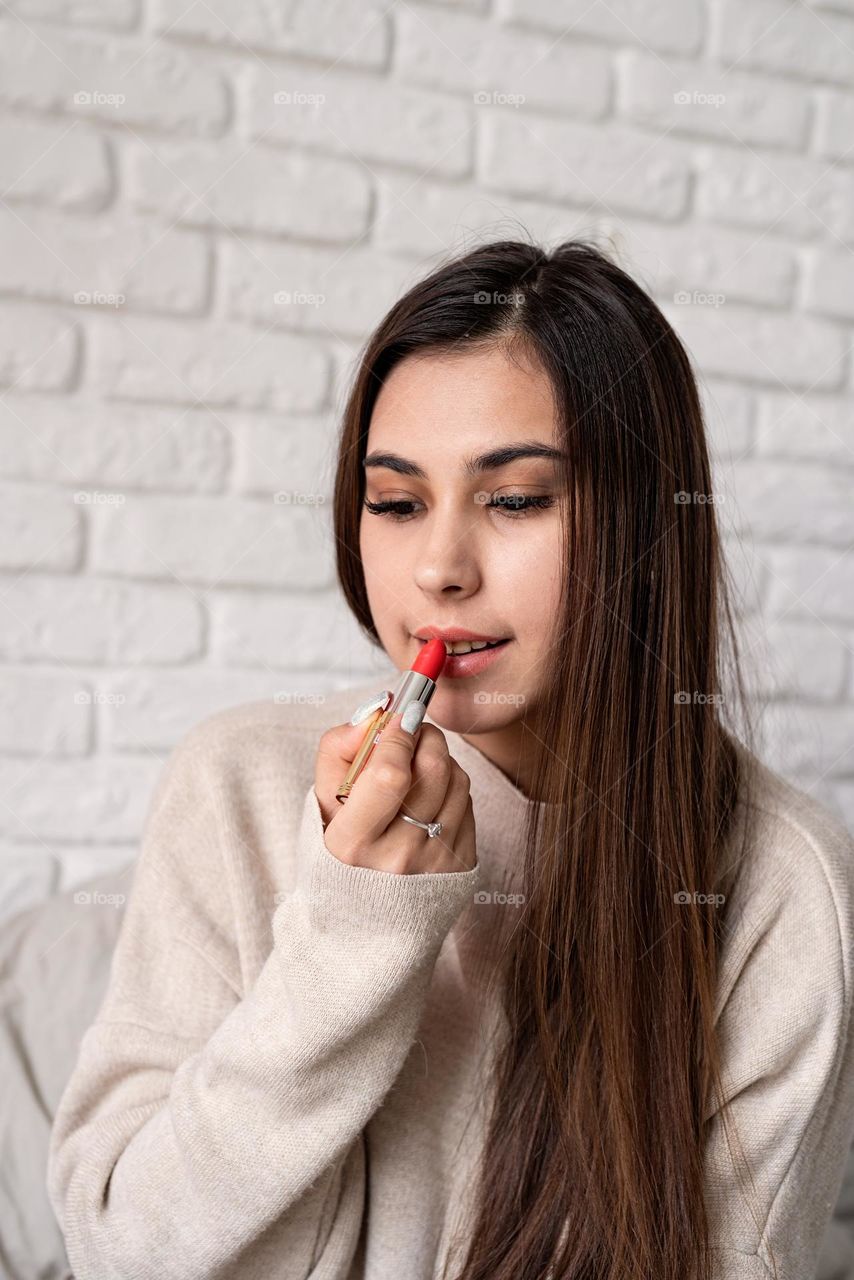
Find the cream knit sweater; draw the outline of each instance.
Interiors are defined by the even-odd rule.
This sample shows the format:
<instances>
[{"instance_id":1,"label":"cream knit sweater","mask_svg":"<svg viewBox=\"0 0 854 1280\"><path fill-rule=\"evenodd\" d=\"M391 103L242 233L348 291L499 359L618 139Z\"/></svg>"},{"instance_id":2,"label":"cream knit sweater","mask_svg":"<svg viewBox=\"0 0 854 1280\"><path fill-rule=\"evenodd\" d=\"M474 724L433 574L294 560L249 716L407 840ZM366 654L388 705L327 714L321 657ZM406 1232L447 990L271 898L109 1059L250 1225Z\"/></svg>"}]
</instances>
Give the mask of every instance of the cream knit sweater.
<instances>
[{"instance_id":1,"label":"cream knit sweater","mask_svg":"<svg viewBox=\"0 0 854 1280\"><path fill-rule=\"evenodd\" d=\"M154 794L107 991L61 1100L51 1137L47 1188L78 1280L434 1280L471 1188L486 1117L489 1036L495 1005L479 964L499 924L518 908L494 895L512 892L527 800L498 769L457 734L447 734L451 752L471 776L479 864L468 872L402 875L344 864L326 849L313 781L317 739L383 683L380 679L306 706L251 703L210 717L189 732L172 754ZM721 1280L768 1280L767 1242L773 1246L781 1280L810 1280L837 1195L854 1128L854 1034L852 1028L854 843L833 817L752 758L760 823L751 859L732 893L720 991L725 1071L735 1121L757 1182L761 1238L734 1177L718 1117L713 1123L707 1158L709 1201Z\"/></svg>"}]
</instances>

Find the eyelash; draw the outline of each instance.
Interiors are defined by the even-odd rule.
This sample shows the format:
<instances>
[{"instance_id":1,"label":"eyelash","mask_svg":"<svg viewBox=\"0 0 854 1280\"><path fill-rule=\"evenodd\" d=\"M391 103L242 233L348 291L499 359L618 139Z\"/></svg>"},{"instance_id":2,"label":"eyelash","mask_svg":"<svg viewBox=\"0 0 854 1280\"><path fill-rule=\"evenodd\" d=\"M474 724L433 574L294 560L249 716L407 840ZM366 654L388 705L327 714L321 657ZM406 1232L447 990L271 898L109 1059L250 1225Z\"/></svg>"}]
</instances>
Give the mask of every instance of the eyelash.
<instances>
[{"instance_id":1,"label":"eyelash","mask_svg":"<svg viewBox=\"0 0 854 1280\"><path fill-rule=\"evenodd\" d=\"M535 510L543 510L553 506L554 499L547 495L514 495L505 495L504 501L491 501L483 505L499 510L507 517L513 519L523 518L527 514ZM414 513L410 511L404 512L401 508L412 508L415 504L410 500L388 500L373 502L365 499L365 507L372 514L388 517L393 520L404 522Z\"/></svg>"}]
</instances>

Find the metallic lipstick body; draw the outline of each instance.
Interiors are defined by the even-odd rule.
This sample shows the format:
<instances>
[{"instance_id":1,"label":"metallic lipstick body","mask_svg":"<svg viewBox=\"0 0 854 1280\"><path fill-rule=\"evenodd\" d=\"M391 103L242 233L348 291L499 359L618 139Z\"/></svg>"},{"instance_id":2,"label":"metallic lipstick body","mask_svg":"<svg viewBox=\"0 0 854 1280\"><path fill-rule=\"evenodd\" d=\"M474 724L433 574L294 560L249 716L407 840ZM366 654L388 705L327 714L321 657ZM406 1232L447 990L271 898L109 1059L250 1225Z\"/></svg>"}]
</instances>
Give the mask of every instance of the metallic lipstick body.
<instances>
[{"instance_id":1,"label":"metallic lipstick body","mask_svg":"<svg viewBox=\"0 0 854 1280\"><path fill-rule=\"evenodd\" d=\"M391 718L412 702L421 702L426 708L434 692L446 655L445 644L437 639L428 642L416 658L412 668L402 673L395 686L390 701L385 708L380 707L368 721L364 738L344 779L336 792L336 799L342 803L346 801L355 782L368 760L381 733Z\"/></svg>"}]
</instances>

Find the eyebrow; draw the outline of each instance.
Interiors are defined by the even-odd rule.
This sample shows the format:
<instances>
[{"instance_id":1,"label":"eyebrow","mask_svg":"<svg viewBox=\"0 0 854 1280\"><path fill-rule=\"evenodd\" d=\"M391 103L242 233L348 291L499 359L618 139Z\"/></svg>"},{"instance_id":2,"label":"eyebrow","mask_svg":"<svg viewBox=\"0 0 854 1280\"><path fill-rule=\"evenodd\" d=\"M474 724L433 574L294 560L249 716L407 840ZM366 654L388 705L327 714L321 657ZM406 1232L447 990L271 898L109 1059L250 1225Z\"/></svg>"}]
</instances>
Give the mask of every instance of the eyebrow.
<instances>
[{"instance_id":1,"label":"eyebrow","mask_svg":"<svg viewBox=\"0 0 854 1280\"><path fill-rule=\"evenodd\" d=\"M469 477L474 477L488 471L497 469L522 458L540 458L555 462L566 459L567 455L561 450L540 442L519 442L467 458L464 463L464 470ZM423 480L428 480L427 473L417 464L393 452L375 452L364 457L363 468L383 467L401 474Z\"/></svg>"}]
</instances>

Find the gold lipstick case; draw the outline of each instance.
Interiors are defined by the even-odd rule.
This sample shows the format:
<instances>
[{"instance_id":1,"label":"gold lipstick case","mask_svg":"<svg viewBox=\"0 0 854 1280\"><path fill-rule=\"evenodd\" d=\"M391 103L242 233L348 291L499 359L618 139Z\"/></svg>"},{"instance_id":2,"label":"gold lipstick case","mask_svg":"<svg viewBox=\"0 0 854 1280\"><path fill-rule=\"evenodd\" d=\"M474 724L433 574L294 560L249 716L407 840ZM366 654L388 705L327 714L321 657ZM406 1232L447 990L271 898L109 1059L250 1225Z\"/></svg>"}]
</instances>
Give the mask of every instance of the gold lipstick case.
<instances>
[{"instance_id":1,"label":"gold lipstick case","mask_svg":"<svg viewBox=\"0 0 854 1280\"><path fill-rule=\"evenodd\" d=\"M417 700L427 706L437 685L435 681L418 672L408 670L402 675L393 693L391 701L385 709L379 708L368 721L364 738L344 779L336 792L336 799L342 803L346 801L355 782L368 760L382 730L395 714L404 710L409 703Z\"/></svg>"}]
</instances>

